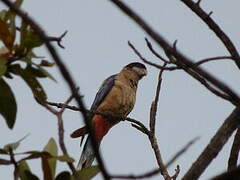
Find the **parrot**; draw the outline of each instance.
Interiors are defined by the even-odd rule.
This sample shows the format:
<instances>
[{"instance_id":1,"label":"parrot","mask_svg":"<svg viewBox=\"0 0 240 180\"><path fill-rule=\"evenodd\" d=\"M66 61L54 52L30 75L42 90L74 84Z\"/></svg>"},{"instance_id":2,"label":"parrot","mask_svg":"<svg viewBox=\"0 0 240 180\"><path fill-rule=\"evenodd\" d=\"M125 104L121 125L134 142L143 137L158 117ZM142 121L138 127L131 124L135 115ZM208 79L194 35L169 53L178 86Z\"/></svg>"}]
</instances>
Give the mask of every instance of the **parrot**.
<instances>
[{"instance_id":1,"label":"parrot","mask_svg":"<svg viewBox=\"0 0 240 180\"><path fill-rule=\"evenodd\" d=\"M108 113L117 117L121 117L125 118L132 110L134 106L136 99L136 94L138 83L142 78L147 75L147 70L145 65L138 62L134 62L129 64L122 68L120 72L111 76L104 80L96 95L93 103L89 111L96 111L102 113ZM98 148L103 138L113 126L120 122L120 120L112 117L108 117L98 114L94 114L87 118L92 122L96 143L97 142ZM95 158L94 153L91 142L90 137L88 136L83 148L81 156L79 162L77 166L77 170L91 166ZM88 132L85 126L74 131L71 135L72 138L82 137L80 145L81 146L84 137Z\"/></svg>"}]
</instances>

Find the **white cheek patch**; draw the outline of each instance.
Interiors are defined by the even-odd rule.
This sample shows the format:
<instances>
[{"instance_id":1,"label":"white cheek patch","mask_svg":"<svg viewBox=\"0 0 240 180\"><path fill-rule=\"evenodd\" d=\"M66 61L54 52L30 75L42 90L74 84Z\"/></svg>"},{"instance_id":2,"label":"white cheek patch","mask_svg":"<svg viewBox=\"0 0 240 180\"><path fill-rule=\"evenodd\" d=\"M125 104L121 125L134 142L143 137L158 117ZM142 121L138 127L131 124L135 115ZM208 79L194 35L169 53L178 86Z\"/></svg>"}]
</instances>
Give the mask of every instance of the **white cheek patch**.
<instances>
[{"instance_id":1,"label":"white cheek patch","mask_svg":"<svg viewBox=\"0 0 240 180\"><path fill-rule=\"evenodd\" d=\"M145 69L136 67L133 67L132 70L136 72L139 76L142 76L147 75L147 71Z\"/></svg>"}]
</instances>

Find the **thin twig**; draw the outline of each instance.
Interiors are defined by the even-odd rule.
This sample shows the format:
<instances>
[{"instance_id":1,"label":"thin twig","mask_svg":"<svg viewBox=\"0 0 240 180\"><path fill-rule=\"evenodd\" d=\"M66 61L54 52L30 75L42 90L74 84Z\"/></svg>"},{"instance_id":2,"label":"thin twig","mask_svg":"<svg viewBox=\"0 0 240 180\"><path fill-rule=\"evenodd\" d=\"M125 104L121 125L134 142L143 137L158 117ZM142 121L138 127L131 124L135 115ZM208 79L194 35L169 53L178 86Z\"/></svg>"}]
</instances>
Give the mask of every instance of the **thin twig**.
<instances>
[{"instance_id":1,"label":"thin twig","mask_svg":"<svg viewBox=\"0 0 240 180\"><path fill-rule=\"evenodd\" d=\"M160 69L172 71L172 70L181 69L175 66L171 67L167 67L159 65L155 63L153 63L150 61L149 61L143 57L140 53L134 46L130 41L128 41L128 45L132 48L136 55L145 63L152 66L157 68Z\"/></svg>"},{"instance_id":2,"label":"thin twig","mask_svg":"<svg viewBox=\"0 0 240 180\"><path fill-rule=\"evenodd\" d=\"M56 110L50 106L46 103L42 103L43 106L48 110L55 115L56 115L58 123L58 132L59 144L62 151L64 155L69 156L64 140L64 125L62 116L64 111L65 110L68 103L74 98L72 94L63 104L63 105L59 111ZM67 162L68 165L74 175L76 174L76 170L72 162Z\"/></svg>"},{"instance_id":3,"label":"thin twig","mask_svg":"<svg viewBox=\"0 0 240 180\"><path fill-rule=\"evenodd\" d=\"M65 48L61 43L63 38L64 38L68 31L66 30L62 35L58 37L50 36L47 37L48 41L56 41L59 47L63 48L64 50Z\"/></svg>"},{"instance_id":4,"label":"thin twig","mask_svg":"<svg viewBox=\"0 0 240 180\"><path fill-rule=\"evenodd\" d=\"M156 169L154 169L148 172L138 175L111 175L112 178L125 179L144 179L149 178L155 175L156 175L162 171L158 168ZM173 157L173 158L169 159L171 160L166 163L166 168L167 168L172 165L172 163L176 161L176 159L186 152L190 147L191 146L200 138L198 137L197 137L195 138L188 143L176 153ZM174 178L173 175L172 178ZM175 175L176 177L176 174Z\"/></svg>"},{"instance_id":5,"label":"thin twig","mask_svg":"<svg viewBox=\"0 0 240 180\"><path fill-rule=\"evenodd\" d=\"M197 66L202 65L204 63L217 60L231 59L232 61L232 57L230 56L220 56L216 57L213 57L200 60L193 65Z\"/></svg>"},{"instance_id":6,"label":"thin twig","mask_svg":"<svg viewBox=\"0 0 240 180\"><path fill-rule=\"evenodd\" d=\"M164 58L158 53L153 49L152 45L148 39L146 37L145 40L149 49L156 57L164 62L164 63L171 64L171 62L170 62Z\"/></svg>"},{"instance_id":7,"label":"thin twig","mask_svg":"<svg viewBox=\"0 0 240 180\"><path fill-rule=\"evenodd\" d=\"M159 73L157 86L156 91L155 98L151 105L150 116L150 125L149 123L150 130L153 135L155 135L155 130L156 116L157 110L159 99L161 87L162 81L162 76L164 69L161 69ZM162 66L165 67L167 64L166 63Z\"/></svg>"},{"instance_id":8,"label":"thin twig","mask_svg":"<svg viewBox=\"0 0 240 180\"><path fill-rule=\"evenodd\" d=\"M30 17L19 8L17 8L8 0L1 0L4 4L10 8L14 13L22 18L26 23L30 25L33 30L39 35L40 39L44 42L46 46L48 51L57 65L62 75L70 89L72 94L73 94L76 101L80 109L82 109L81 114L83 118L87 128L89 131L89 137L90 137L95 155L104 179L109 180L110 179L105 167L102 159L99 152L98 146L91 130L91 125L89 121L87 119L87 114L85 110L85 105L81 97L78 92L76 92L77 87L76 86L74 81L68 70L62 60L58 54L55 49L48 40L48 37L43 30L40 25L39 25Z\"/></svg>"},{"instance_id":9,"label":"thin twig","mask_svg":"<svg viewBox=\"0 0 240 180\"><path fill-rule=\"evenodd\" d=\"M46 101L47 104L53 106L54 106L58 108L62 108L64 105L64 103L57 103ZM65 105L65 108L75 111L80 111L80 109L79 108L75 106Z\"/></svg>"},{"instance_id":10,"label":"thin twig","mask_svg":"<svg viewBox=\"0 0 240 180\"><path fill-rule=\"evenodd\" d=\"M18 180L19 174L18 175L19 170L17 160L16 162L15 158L12 148L10 148L9 147L8 152L9 150L10 160L14 166L14 180Z\"/></svg>"},{"instance_id":11,"label":"thin twig","mask_svg":"<svg viewBox=\"0 0 240 180\"><path fill-rule=\"evenodd\" d=\"M197 137L195 138L188 143L174 155L168 162L167 164L166 162L166 167L168 167L172 165L176 160L177 159L188 150L190 146L191 146L198 140L199 140L200 137Z\"/></svg>"},{"instance_id":12,"label":"thin twig","mask_svg":"<svg viewBox=\"0 0 240 180\"><path fill-rule=\"evenodd\" d=\"M228 162L228 171L233 169L237 167L237 163L239 155L240 147L240 128L238 128L236 133L234 139L231 150Z\"/></svg>"}]
</instances>

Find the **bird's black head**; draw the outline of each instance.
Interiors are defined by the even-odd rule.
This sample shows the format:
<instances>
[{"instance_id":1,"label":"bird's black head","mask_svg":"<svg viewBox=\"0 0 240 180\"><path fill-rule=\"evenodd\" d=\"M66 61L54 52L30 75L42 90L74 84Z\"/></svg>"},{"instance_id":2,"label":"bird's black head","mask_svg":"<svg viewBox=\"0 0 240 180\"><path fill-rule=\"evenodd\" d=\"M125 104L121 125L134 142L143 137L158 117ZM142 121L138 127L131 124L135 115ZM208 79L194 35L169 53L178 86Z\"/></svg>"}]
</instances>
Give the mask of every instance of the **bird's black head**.
<instances>
[{"instance_id":1,"label":"bird's black head","mask_svg":"<svg viewBox=\"0 0 240 180\"><path fill-rule=\"evenodd\" d=\"M147 70L145 65L141 63L137 62L132 62L134 63L131 63L124 67L132 68L134 67L141 68Z\"/></svg>"},{"instance_id":2,"label":"bird's black head","mask_svg":"<svg viewBox=\"0 0 240 180\"><path fill-rule=\"evenodd\" d=\"M124 67L127 68L132 71L136 73L139 77L140 80L142 77L147 75L147 69L145 65L141 63L137 62L132 62L134 63L131 63Z\"/></svg>"}]
</instances>

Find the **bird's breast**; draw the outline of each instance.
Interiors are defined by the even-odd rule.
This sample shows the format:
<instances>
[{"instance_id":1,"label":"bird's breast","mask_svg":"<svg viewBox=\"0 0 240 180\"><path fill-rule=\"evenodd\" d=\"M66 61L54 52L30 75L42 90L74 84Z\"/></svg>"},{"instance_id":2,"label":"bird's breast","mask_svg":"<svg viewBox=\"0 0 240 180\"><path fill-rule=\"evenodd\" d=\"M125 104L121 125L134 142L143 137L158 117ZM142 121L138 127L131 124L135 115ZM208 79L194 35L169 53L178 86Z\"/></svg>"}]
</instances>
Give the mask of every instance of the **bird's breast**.
<instances>
[{"instance_id":1,"label":"bird's breast","mask_svg":"<svg viewBox=\"0 0 240 180\"><path fill-rule=\"evenodd\" d=\"M99 111L113 113L114 115L121 116L127 116L133 108L135 103L136 95L136 89L130 86L119 81L116 81L115 84L109 93L106 97L104 101L102 102L98 108Z\"/></svg>"}]
</instances>

